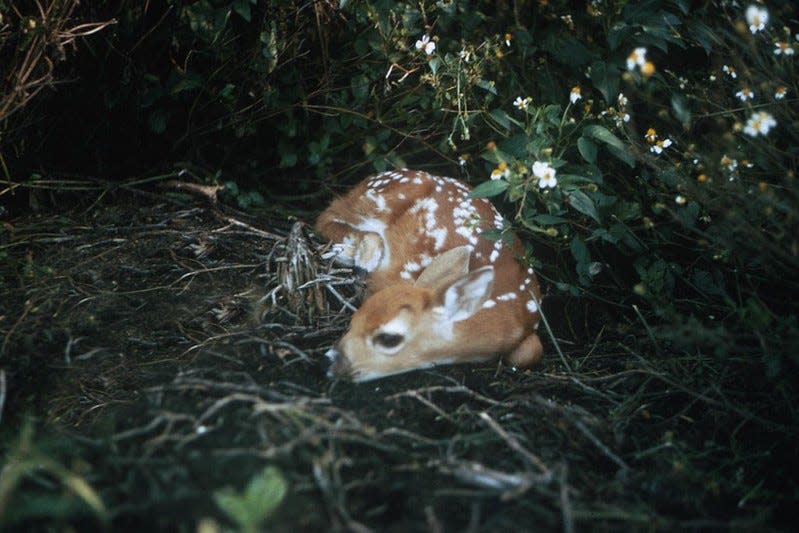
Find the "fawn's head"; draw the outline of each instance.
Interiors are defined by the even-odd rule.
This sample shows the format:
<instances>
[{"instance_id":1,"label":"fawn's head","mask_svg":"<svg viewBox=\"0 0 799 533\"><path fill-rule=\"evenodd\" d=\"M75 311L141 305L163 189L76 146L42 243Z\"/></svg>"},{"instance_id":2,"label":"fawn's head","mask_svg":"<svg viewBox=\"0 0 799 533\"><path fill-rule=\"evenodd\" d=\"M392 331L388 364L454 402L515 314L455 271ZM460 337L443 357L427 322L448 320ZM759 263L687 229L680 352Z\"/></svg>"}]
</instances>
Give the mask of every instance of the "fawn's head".
<instances>
[{"instance_id":1,"label":"fawn's head","mask_svg":"<svg viewBox=\"0 0 799 533\"><path fill-rule=\"evenodd\" d=\"M332 361L328 374L332 378L347 378L356 381L365 381L420 368L453 362L453 354L460 350L454 328L455 324L474 315L491 296L495 270L489 266L468 272L470 248L463 246L449 251L436 258L422 273L414 284L400 284L391 286L370 296L354 315L347 333L327 354Z\"/></svg>"}]
</instances>

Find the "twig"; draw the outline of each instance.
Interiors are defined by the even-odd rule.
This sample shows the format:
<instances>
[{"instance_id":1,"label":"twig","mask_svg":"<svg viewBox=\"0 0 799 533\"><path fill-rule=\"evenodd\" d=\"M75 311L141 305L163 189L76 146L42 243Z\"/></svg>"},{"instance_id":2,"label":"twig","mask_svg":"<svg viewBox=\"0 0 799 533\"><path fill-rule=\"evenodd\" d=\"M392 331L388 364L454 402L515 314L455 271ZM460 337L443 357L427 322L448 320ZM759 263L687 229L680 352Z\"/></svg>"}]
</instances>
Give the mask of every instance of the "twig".
<instances>
[{"instance_id":1,"label":"twig","mask_svg":"<svg viewBox=\"0 0 799 533\"><path fill-rule=\"evenodd\" d=\"M630 470L630 467L620 458L615 454L603 443L579 420L573 420L572 422L577 429L584 435L611 460L624 470Z\"/></svg>"},{"instance_id":2,"label":"twig","mask_svg":"<svg viewBox=\"0 0 799 533\"><path fill-rule=\"evenodd\" d=\"M567 483L567 478L568 468L566 463L561 466L559 475L561 512L563 523L563 529L564 533L574 533L574 518L569 496L569 487Z\"/></svg>"},{"instance_id":3,"label":"twig","mask_svg":"<svg viewBox=\"0 0 799 533\"><path fill-rule=\"evenodd\" d=\"M282 240L284 237L275 233L273 233L257 228L246 223L236 219L230 216L217 213L219 217L233 225L244 228L254 233L266 238ZM214 232L219 232L225 229L221 229L219 230L214 230Z\"/></svg>"},{"instance_id":4,"label":"twig","mask_svg":"<svg viewBox=\"0 0 799 533\"><path fill-rule=\"evenodd\" d=\"M571 367L565 357L559 345L558 341L553 332L547 320L542 308L539 304L538 311L540 316L549 336L552 341L561 360L566 369L570 372L572 372Z\"/></svg>"},{"instance_id":5,"label":"twig","mask_svg":"<svg viewBox=\"0 0 799 533\"><path fill-rule=\"evenodd\" d=\"M550 474L550 470L542 460L534 454L524 448L515 436L511 435L506 431L486 412L482 412L478 415L484 421L507 443L509 447L518 453L541 470L543 474Z\"/></svg>"},{"instance_id":6,"label":"twig","mask_svg":"<svg viewBox=\"0 0 799 533\"><path fill-rule=\"evenodd\" d=\"M661 350L653 331L640 311L637 305L633 304L632 307L638 317L641 321L656 351L657 355L661 355Z\"/></svg>"},{"instance_id":7,"label":"twig","mask_svg":"<svg viewBox=\"0 0 799 533\"><path fill-rule=\"evenodd\" d=\"M191 194L205 198L214 205L218 202L218 192L224 189L224 185L204 185L196 183L172 179L158 185L159 187L168 188L172 188L185 191Z\"/></svg>"},{"instance_id":8,"label":"twig","mask_svg":"<svg viewBox=\"0 0 799 533\"><path fill-rule=\"evenodd\" d=\"M552 478L552 473L536 474L527 472L517 473L509 473L490 468L481 463L472 461L454 461L441 466L441 470L452 475L458 479L471 485L503 492L502 500L506 500L521 495L535 485L546 485L550 483Z\"/></svg>"},{"instance_id":9,"label":"twig","mask_svg":"<svg viewBox=\"0 0 799 533\"><path fill-rule=\"evenodd\" d=\"M2 416L4 408L6 396L6 375L4 369L0 369L0 422L2 422Z\"/></svg>"},{"instance_id":10,"label":"twig","mask_svg":"<svg viewBox=\"0 0 799 533\"><path fill-rule=\"evenodd\" d=\"M462 385L457 385L455 386L434 386L397 393L386 397L387 400L394 399L405 396L413 396L413 393L431 393L436 392L459 393L464 393L476 399L486 403L492 406L507 406L507 403L497 401L480 394Z\"/></svg>"},{"instance_id":11,"label":"twig","mask_svg":"<svg viewBox=\"0 0 799 533\"><path fill-rule=\"evenodd\" d=\"M424 397L416 390L411 390L394 396L400 396L402 395L411 397L417 400L428 407L441 416L441 417L454 424L455 420L451 416L436 405L431 401Z\"/></svg>"}]
</instances>

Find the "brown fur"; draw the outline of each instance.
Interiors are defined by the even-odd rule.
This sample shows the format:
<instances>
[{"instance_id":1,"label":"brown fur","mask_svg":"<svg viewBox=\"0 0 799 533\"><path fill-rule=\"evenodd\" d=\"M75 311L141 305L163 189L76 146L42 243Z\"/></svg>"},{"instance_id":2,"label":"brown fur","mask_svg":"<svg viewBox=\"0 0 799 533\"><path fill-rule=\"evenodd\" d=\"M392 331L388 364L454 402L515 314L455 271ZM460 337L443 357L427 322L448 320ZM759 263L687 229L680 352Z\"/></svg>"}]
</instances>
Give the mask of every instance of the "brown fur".
<instances>
[{"instance_id":1,"label":"brown fur","mask_svg":"<svg viewBox=\"0 0 799 533\"><path fill-rule=\"evenodd\" d=\"M399 178L387 181L380 190L382 206L369 196L369 179L363 181L345 195L333 201L317 220L316 231L333 242L341 242L347 237L360 239L364 233L352 228L365 219L379 219L385 224L384 237L390 248L390 262L368 274L367 282L371 295L353 317L349 331L339 344L339 349L348 360L348 364L339 364L341 376L358 373L360 367L374 366L375 372L387 374L430 365L441 359L453 362L484 360L503 354L510 365L524 367L537 363L544 351L535 329L540 313L529 311L526 306L531 299L541 302L540 289L536 278L521 261L522 247L516 238L512 244L503 246L491 261L495 243L485 238L478 239L470 256L468 270L473 271L488 264L494 268L494 276L490 299L495 304L480 309L472 316L453 325L454 338L447 342L436 339L436 331L426 331L427 338L415 343L413 353L402 351L390 357L370 355L368 338L382 326L397 316L401 309L408 309L414 332L425 330L433 321L433 309L447 287L437 288L415 286L401 276L404 268L424 249L430 255L439 255L447 250L470 244L468 239L456 231L451 204L443 198L449 189L437 193L436 187L442 185L439 179L412 171L401 171L398 176L416 177L421 184L407 178L403 184ZM434 252L435 239L426 233L424 217L412 209L419 199L436 198L435 218L438 225L448 228L445 248ZM488 202L472 199L471 204L480 218L479 226L484 229L493 228L495 212ZM457 258L443 267L458 273ZM510 293L517 294L514 299L496 300Z\"/></svg>"}]
</instances>

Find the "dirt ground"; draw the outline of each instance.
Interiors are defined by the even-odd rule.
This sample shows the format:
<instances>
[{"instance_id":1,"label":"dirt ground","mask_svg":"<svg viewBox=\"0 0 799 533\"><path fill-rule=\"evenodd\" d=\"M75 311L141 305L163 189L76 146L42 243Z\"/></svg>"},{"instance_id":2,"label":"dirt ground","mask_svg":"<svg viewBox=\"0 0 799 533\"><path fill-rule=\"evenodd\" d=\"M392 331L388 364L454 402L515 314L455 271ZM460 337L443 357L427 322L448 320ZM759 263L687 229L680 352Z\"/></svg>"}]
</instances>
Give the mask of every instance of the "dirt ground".
<instances>
[{"instance_id":1,"label":"dirt ground","mask_svg":"<svg viewBox=\"0 0 799 533\"><path fill-rule=\"evenodd\" d=\"M750 447L781 428L724 405L713 391L690 387L657 370L649 359L662 356L639 326L605 323L600 311L551 298L554 338L545 334L546 362L536 370L520 373L494 365L441 367L359 385L326 379L323 353L344 330L361 289L351 272L321 262L305 228L288 220L257 221L210 206L121 193L61 214L5 220L0 237L3 293L0 302L0 374L5 480L0 481L0 517L8 529L85 531L108 527L113 530L215 531L235 525L214 495L244 490L268 466L275 467L287 490L260 527L277 531L351 531L694 530L777 526L789 500L762 490L741 499L746 458L731 442Z\"/></svg>"}]
</instances>

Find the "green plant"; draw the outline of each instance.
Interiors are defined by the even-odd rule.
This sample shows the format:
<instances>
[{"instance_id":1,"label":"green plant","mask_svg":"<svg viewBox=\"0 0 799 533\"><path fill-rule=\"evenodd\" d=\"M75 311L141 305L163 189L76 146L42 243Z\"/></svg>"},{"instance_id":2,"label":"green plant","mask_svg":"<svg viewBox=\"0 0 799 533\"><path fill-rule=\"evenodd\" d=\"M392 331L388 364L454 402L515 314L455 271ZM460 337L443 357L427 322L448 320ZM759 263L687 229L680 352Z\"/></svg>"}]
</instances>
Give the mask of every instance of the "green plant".
<instances>
[{"instance_id":1,"label":"green plant","mask_svg":"<svg viewBox=\"0 0 799 533\"><path fill-rule=\"evenodd\" d=\"M99 496L83 476L64 466L55 458L39 449L34 443L34 429L32 421L28 420L23 425L17 442L7 451L0 476L0 524L9 525L34 518L76 517L86 513L87 508L95 518L103 524L108 524L110 516ZM65 492L53 491L50 484L41 479L53 479ZM31 482L25 489L22 497L23 485L27 481Z\"/></svg>"},{"instance_id":2,"label":"green plant","mask_svg":"<svg viewBox=\"0 0 799 533\"><path fill-rule=\"evenodd\" d=\"M239 492L228 488L214 492L214 500L227 516L232 521L237 525L240 531L247 533L260 531L264 524L282 502L287 492L287 484L281 472L277 468L269 466L254 476L243 491Z\"/></svg>"}]
</instances>

